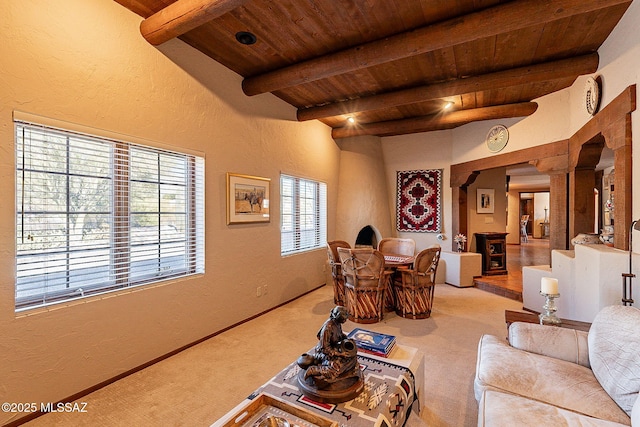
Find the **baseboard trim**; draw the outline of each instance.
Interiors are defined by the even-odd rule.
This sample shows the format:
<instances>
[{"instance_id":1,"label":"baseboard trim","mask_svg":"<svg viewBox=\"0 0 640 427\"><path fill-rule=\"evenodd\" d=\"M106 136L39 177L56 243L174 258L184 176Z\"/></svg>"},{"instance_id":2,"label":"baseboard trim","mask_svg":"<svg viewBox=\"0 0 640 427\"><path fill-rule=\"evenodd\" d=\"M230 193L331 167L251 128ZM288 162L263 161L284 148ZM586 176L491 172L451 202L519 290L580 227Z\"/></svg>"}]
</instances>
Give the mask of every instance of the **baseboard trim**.
<instances>
[{"instance_id":1,"label":"baseboard trim","mask_svg":"<svg viewBox=\"0 0 640 427\"><path fill-rule=\"evenodd\" d=\"M220 334L250 321L298 299L327 285L322 284L293 298L257 314L213 333L149 361L145 363L81 391L70 396L60 401L53 405L54 407L59 403L63 404L73 402L89 394L115 382L164 360ZM5 424L6 427L16 427L46 414L45 412L37 411L24 416Z\"/></svg>"}]
</instances>

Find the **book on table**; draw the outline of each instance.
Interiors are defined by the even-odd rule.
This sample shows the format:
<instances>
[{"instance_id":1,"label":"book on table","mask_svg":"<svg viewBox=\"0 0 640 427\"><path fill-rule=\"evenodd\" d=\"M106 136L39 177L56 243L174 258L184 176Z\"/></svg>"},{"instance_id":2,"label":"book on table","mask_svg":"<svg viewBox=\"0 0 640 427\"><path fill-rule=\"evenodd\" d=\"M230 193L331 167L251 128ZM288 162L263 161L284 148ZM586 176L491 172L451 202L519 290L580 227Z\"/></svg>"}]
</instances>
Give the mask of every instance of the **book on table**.
<instances>
[{"instance_id":1,"label":"book on table","mask_svg":"<svg viewBox=\"0 0 640 427\"><path fill-rule=\"evenodd\" d=\"M356 343L357 346L360 351L386 357L388 356L395 346L396 342L396 338L395 336L372 331L360 328L355 328L348 334L348 338L353 339Z\"/></svg>"}]
</instances>

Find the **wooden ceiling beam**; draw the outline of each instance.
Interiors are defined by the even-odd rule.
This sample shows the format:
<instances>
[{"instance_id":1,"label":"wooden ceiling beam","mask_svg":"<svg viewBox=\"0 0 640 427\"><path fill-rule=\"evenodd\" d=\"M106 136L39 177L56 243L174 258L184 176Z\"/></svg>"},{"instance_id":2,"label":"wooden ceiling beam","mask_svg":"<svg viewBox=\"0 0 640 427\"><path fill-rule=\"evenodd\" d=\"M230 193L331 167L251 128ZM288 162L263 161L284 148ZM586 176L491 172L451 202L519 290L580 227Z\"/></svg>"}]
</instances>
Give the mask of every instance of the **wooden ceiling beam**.
<instances>
[{"instance_id":1,"label":"wooden ceiling beam","mask_svg":"<svg viewBox=\"0 0 640 427\"><path fill-rule=\"evenodd\" d=\"M518 150L511 152L491 155L491 156L462 163L451 165L450 170L451 174L450 183L451 187L457 187L470 184L469 177L482 171L499 167L505 167L522 163L530 163L534 161L552 158L565 159L564 171L567 172L568 144L568 140L563 140Z\"/></svg>"},{"instance_id":2,"label":"wooden ceiling beam","mask_svg":"<svg viewBox=\"0 0 640 427\"><path fill-rule=\"evenodd\" d=\"M337 116L341 115L394 107L471 93L547 81L569 78L576 78L580 75L596 72L598 66L599 58L597 52L572 58L549 62L492 73L479 76L465 78L407 89L341 102L333 103L321 106L299 109L297 115L298 121L303 121Z\"/></svg>"},{"instance_id":3,"label":"wooden ceiling beam","mask_svg":"<svg viewBox=\"0 0 640 427\"><path fill-rule=\"evenodd\" d=\"M534 166L538 172L546 174L564 173L568 173L568 154L563 154L550 157L539 158L537 157L533 160L529 160L528 163ZM540 155L538 153L536 156Z\"/></svg>"},{"instance_id":4,"label":"wooden ceiling beam","mask_svg":"<svg viewBox=\"0 0 640 427\"><path fill-rule=\"evenodd\" d=\"M242 86L245 93L250 96L291 87L401 59L419 55L468 42L539 25L580 14L602 9L620 4L629 3L628 0L516 0L477 12L399 34L298 63L260 75L244 79Z\"/></svg>"},{"instance_id":5,"label":"wooden ceiling beam","mask_svg":"<svg viewBox=\"0 0 640 427\"><path fill-rule=\"evenodd\" d=\"M362 135L388 136L447 129L462 125L474 121L529 116L536 111L538 104L534 102L526 102L522 103L511 104L455 111L447 113L428 116L358 125L351 127L333 128L332 137L336 139Z\"/></svg>"},{"instance_id":6,"label":"wooden ceiling beam","mask_svg":"<svg viewBox=\"0 0 640 427\"><path fill-rule=\"evenodd\" d=\"M141 33L148 42L156 46L181 35L206 23L246 3L249 0L178 0L142 21L140 28Z\"/></svg>"}]
</instances>

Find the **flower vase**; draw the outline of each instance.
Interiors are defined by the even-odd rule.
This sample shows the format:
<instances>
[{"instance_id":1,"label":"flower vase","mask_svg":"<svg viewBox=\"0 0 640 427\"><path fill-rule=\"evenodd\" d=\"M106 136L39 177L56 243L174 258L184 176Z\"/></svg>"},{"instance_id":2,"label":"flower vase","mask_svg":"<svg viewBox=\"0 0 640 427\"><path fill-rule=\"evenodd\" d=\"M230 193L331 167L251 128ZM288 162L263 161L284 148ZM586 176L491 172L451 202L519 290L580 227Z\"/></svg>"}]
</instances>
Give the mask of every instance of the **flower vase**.
<instances>
[{"instance_id":1,"label":"flower vase","mask_svg":"<svg viewBox=\"0 0 640 427\"><path fill-rule=\"evenodd\" d=\"M460 253L464 250L463 249L464 243L462 242L457 242L457 252Z\"/></svg>"}]
</instances>

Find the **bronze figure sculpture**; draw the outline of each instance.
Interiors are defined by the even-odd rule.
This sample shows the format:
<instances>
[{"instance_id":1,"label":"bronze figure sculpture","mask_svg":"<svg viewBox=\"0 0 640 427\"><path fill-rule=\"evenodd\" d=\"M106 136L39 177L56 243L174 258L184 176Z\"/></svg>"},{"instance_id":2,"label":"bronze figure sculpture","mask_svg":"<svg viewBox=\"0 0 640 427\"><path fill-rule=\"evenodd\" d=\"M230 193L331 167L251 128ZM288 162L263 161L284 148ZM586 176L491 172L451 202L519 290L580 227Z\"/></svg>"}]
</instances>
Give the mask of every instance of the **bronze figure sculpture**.
<instances>
[{"instance_id":1,"label":"bronze figure sculpture","mask_svg":"<svg viewBox=\"0 0 640 427\"><path fill-rule=\"evenodd\" d=\"M357 358L357 345L342 332L342 325L348 318L348 313L345 307L337 306L332 309L329 317L322 326L317 335L319 341L314 350L314 354L302 354L297 362L301 369L298 375L298 383L303 393L310 398L317 401L327 403L338 403L350 400L357 396L363 389L364 385L363 376Z\"/></svg>"}]
</instances>

